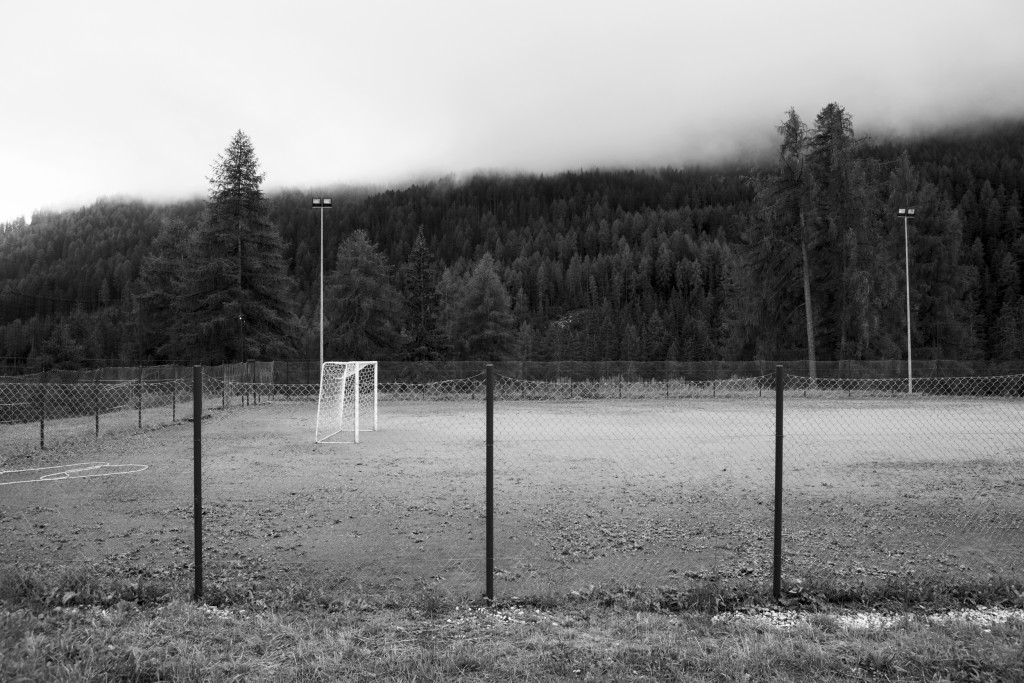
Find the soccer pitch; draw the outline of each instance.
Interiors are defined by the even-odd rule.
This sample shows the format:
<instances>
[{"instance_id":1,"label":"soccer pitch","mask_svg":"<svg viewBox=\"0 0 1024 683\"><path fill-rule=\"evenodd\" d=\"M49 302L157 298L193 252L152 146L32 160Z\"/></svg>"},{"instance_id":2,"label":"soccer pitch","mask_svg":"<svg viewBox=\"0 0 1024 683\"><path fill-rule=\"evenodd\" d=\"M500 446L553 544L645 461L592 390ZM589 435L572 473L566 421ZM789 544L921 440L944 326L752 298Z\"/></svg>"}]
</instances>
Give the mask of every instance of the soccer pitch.
<instances>
[{"instance_id":1,"label":"soccer pitch","mask_svg":"<svg viewBox=\"0 0 1024 683\"><path fill-rule=\"evenodd\" d=\"M743 577L770 579L775 465L775 404L771 398L498 401L494 408L495 592L500 596L588 590L590 585L673 586ZM314 444L315 404L285 401L209 412L203 423L204 556L208 575L224 582L241 575L279 583L303 575L391 591L427 582L473 596L483 593L485 545L485 403L481 400L380 402L380 431L362 433L361 443ZM1021 570L1024 521L1024 440L1020 400L934 398L852 399L787 397L784 425L784 576L831 575L883 581L890 576L939 572L978 577ZM8 563L116 562L159 572L187 572L193 559L193 424L189 423L81 440L4 465L0 481L0 551ZM104 467L78 467L74 476L55 474L63 465L104 462ZM24 473L43 466L37 479Z\"/></svg>"}]
</instances>

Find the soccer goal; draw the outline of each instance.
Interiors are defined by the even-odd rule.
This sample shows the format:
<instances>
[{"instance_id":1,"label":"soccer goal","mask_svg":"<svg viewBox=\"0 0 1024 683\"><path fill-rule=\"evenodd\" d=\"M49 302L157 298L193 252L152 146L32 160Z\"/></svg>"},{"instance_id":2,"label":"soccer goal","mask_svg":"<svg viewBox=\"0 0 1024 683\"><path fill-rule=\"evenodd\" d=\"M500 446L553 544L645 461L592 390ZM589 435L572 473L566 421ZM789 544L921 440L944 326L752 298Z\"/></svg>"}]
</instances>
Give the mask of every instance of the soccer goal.
<instances>
[{"instance_id":1,"label":"soccer goal","mask_svg":"<svg viewBox=\"0 0 1024 683\"><path fill-rule=\"evenodd\" d=\"M378 378L376 361L352 361L348 362L325 362L321 369L321 375L315 438L317 443L360 443L360 431L377 431L377 390ZM347 437L350 432L353 438Z\"/></svg>"}]
</instances>

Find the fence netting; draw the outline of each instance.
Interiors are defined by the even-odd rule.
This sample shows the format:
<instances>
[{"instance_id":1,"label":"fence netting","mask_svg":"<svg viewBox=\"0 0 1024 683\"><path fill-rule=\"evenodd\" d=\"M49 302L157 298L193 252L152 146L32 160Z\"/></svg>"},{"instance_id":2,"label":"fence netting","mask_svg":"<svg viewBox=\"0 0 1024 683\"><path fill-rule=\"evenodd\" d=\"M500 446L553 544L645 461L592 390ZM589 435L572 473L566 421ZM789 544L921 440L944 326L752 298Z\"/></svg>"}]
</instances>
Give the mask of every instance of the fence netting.
<instances>
[{"instance_id":1,"label":"fence netting","mask_svg":"<svg viewBox=\"0 0 1024 683\"><path fill-rule=\"evenodd\" d=\"M495 409L496 593L503 595L563 594L626 586L672 586L727 577L771 575L771 506L774 442L773 379L767 377L711 382L659 381L629 383L613 380L591 383L543 383L498 378Z\"/></svg>"},{"instance_id":2,"label":"fence netting","mask_svg":"<svg viewBox=\"0 0 1024 683\"><path fill-rule=\"evenodd\" d=\"M731 378L552 370L541 380L520 364L513 374L494 373L495 591L498 597L585 592L613 586L674 587L743 577L768 580L771 568L776 412L774 373ZM206 585L211 591L325 580L371 592L404 591L425 584L472 597L484 593L486 379L482 372L431 381L405 381L437 370L382 375L378 388L379 430L361 433L360 444L315 444L318 384L278 382L271 363L203 368L202 454ZM1024 527L1024 375L883 379L787 376L784 388L784 576L821 575L869 580L937 573L974 578L1022 571ZM73 377L0 379L0 559L4 565L92 564L141 575L170 575L190 581L192 566L193 387L191 371L135 369Z\"/></svg>"},{"instance_id":3,"label":"fence netting","mask_svg":"<svg viewBox=\"0 0 1024 683\"><path fill-rule=\"evenodd\" d=\"M59 568L99 567L103 573L132 579L169 578L187 585L191 575L193 539L192 533L191 448L180 439L182 420L190 414L191 383L173 379L118 383L99 379L86 383L0 384L0 402L7 411L0 419L0 566L19 566L29 578ZM60 603L74 598L73 592L54 597Z\"/></svg>"},{"instance_id":4,"label":"fence netting","mask_svg":"<svg viewBox=\"0 0 1024 683\"><path fill-rule=\"evenodd\" d=\"M203 475L207 562L212 577L229 588L258 581L329 582L355 590L377 594L406 592L427 585L449 592L478 596L483 592L484 494L483 446L485 409L482 376L422 384L382 383L378 386L379 430L374 432L367 414L360 427L360 443L315 443L318 385L249 385L249 398L229 385L223 418L203 423ZM248 410L238 410L248 400Z\"/></svg>"},{"instance_id":5,"label":"fence netting","mask_svg":"<svg viewBox=\"0 0 1024 683\"><path fill-rule=\"evenodd\" d=\"M1021 571L1024 556L1024 432L1022 428L1024 376L928 379L828 380L787 377L784 418L785 444L784 514L787 575L826 572L842 577L883 578L934 574L965 575L975 578Z\"/></svg>"}]
</instances>

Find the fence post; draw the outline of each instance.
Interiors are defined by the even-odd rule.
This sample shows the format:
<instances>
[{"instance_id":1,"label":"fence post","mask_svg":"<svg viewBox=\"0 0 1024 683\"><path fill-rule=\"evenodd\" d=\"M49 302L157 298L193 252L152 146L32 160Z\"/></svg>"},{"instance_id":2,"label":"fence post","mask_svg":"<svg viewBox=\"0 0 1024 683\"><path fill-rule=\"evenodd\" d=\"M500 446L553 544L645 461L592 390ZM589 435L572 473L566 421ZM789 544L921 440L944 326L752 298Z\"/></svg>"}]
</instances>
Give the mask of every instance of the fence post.
<instances>
[{"instance_id":1,"label":"fence post","mask_svg":"<svg viewBox=\"0 0 1024 683\"><path fill-rule=\"evenodd\" d=\"M202 480L201 471L202 431L201 427L202 411L202 366L196 365L193 369L193 406L194 440L193 478L194 498L194 546L195 554L194 571L194 587L193 600L197 601L201 599L203 592L202 531Z\"/></svg>"},{"instance_id":2,"label":"fence post","mask_svg":"<svg viewBox=\"0 0 1024 683\"><path fill-rule=\"evenodd\" d=\"M775 490L774 513L774 546L773 569L773 596L777 599L781 598L782 533L783 453L783 414L784 386L785 378L783 365L776 365L776 427L775 450Z\"/></svg>"},{"instance_id":3,"label":"fence post","mask_svg":"<svg viewBox=\"0 0 1024 683\"><path fill-rule=\"evenodd\" d=\"M222 409L226 409L226 365L221 365L222 371Z\"/></svg>"},{"instance_id":4,"label":"fence post","mask_svg":"<svg viewBox=\"0 0 1024 683\"><path fill-rule=\"evenodd\" d=\"M40 380L41 384L40 389L40 449L45 451L45 441L44 437L45 433L46 396L47 371L43 370L41 371Z\"/></svg>"},{"instance_id":5,"label":"fence post","mask_svg":"<svg viewBox=\"0 0 1024 683\"><path fill-rule=\"evenodd\" d=\"M260 382L257 373L256 364L256 360L250 360L251 371L250 374L250 378L253 388L253 405L259 405L260 397Z\"/></svg>"},{"instance_id":6,"label":"fence post","mask_svg":"<svg viewBox=\"0 0 1024 683\"><path fill-rule=\"evenodd\" d=\"M99 397L100 393L99 388L99 370L95 370L94 373L93 394L95 418L95 435L97 439L99 436L99 422L100 404Z\"/></svg>"},{"instance_id":7,"label":"fence post","mask_svg":"<svg viewBox=\"0 0 1024 683\"><path fill-rule=\"evenodd\" d=\"M172 380L171 384L172 394L172 424L176 423L176 393L177 371L177 365L174 364L172 372Z\"/></svg>"},{"instance_id":8,"label":"fence post","mask_svg":"<svg viewBox=\"0 0 1024 683\"><path fill-rule=\"evenodd\" d=\"M138 377L138 425L139 429L142 429L142 414L143 392L143 368L140 363Z\"/></svg>"},{"instance_id":9,"label":"fence post","mask_svg":"<svg viewBox=\"0 0 1024 683\"><path fill-rule=\"evenodd\" d=\"M486 529L486 565L485 569L486 577L486 597L489 603L493 603L494 597L493 577L494 573L494 527L493 452L493 409L494 397L493 364L487 364L486 369Z\"/></svg>"}]
</instances>

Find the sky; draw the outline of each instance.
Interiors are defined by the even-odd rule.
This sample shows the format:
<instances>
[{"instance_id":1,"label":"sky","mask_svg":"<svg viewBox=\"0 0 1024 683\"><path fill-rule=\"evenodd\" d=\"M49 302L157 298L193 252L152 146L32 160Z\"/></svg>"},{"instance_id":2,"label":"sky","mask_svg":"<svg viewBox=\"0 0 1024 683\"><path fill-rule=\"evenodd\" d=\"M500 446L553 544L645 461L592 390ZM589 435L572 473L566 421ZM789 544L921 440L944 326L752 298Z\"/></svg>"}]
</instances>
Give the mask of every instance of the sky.
<instances>
[{"instance_id":1,"label":"sky","mask_svg":"<svg viewBox=\"0 0 1024 683\"><path fill-rule=\"evenodd\" d=\"M0 223L40 209L67 210L107 197L133 197L162 202L206 195L212 165L239 129L249 135L266 176L264 188L314 190L335 184L384 185L488 171L547 173L602 167L685 166L741 157L776 144L775 128L792 106L808 124L831 101L846 108L859 135L914 134L945 126L1024 116L1024 3L1019 0L858 0L846 3L810 0L588 0L389 0L260 2L0 0Z\"/></svg>"}]
</instances>

